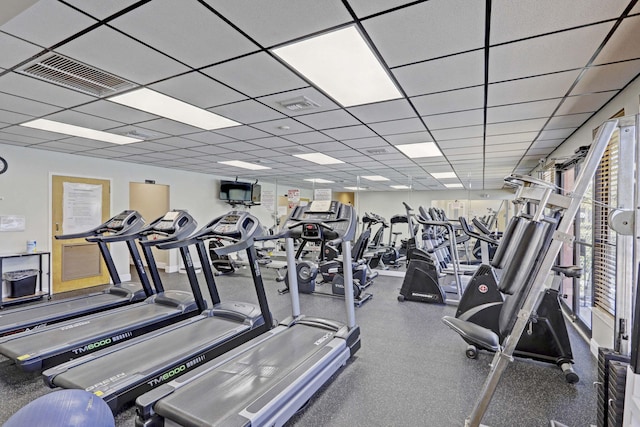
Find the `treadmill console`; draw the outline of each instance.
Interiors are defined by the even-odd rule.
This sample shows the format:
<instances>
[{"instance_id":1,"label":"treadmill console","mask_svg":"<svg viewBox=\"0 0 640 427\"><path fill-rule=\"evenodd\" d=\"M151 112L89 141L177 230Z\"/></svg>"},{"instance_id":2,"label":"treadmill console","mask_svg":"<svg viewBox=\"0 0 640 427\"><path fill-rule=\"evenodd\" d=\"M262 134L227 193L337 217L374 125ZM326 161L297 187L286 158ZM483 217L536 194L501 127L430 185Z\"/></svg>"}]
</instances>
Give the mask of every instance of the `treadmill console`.
<instances>
[{"instance_id":1,"label":"treadmill console","mask_svg":"<svg viewBox=\"0 0 640 427\"><path fill-rule=\"evenodd\" d=\"M241 215L236 212L232 212L222 217L214 226L212 230L214 234L226 235L237 234L239 233Z\"/></svg>"},{"instance_id":2,"label":"treadmill console","mask_svg":"<svg viewBox=\"0 0 640 427\"><path fill-rule=\"evenodd\" d=\"M346 205L336 201L314 201L306 206L300 206L294 209L284 226L291 228L291 233L293 237L300 238L311 241L328 240L333 240L337 238L344 238L347 240L352 240L355 234L355 214L352 206Z\"/></svg>"},{"instance_id":3,"label":"treadmill console","mask_svg":"<svg viewBox=\"0 0 640 427\"><path fill-rule=\"evenodd\" d=\"M160 221L156 223L153 227L153 231L159 231L165 233L172 233L189 219L184 215L187 212L183 211L169 211L162 217Z\"/></svg>"},{"instance_id":4,"label":"treadmill console","mask_svg":"<svg viewBox=\"0 0 640 427\"><path fill-rule=\"evenodd\" d=\"M140 216L138 212L133 210L126 210L113 217L108 221L103 226L113 233L122 231L124 228L133 222L135 222Z\"/></svg>"}]
</instances>

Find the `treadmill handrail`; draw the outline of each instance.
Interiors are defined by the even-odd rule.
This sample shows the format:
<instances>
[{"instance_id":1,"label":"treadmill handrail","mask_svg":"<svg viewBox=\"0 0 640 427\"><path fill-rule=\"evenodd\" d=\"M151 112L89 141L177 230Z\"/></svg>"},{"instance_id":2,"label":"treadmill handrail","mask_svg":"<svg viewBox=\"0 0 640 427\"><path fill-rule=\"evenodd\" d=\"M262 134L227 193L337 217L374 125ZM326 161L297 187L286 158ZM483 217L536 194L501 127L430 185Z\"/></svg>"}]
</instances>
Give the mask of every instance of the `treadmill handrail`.
<instances>
[{"instance_id":1,"label":"treadmill handrail","mask_svg":"<svg viewBox=\"0 0 640 427\"><path fill-rule=\"evenodd\" d=\"M54 236L56 240L67 240L79 238L86 238L87 241L96 242L96 240L89 240L89 238L94 238L108 232L115 233L121 233L117 236L125 236L133 231L137 231L143 228L145 223L141 215L136 211L126 210L112 217L105 222L92 229L82 232L57 235ZM126 212L130 212L126 218L130 220L126 225L129 227L124 227L120 230L114 229L107 226L119 216L121 216Z\"/></svg>"}]
</instances>

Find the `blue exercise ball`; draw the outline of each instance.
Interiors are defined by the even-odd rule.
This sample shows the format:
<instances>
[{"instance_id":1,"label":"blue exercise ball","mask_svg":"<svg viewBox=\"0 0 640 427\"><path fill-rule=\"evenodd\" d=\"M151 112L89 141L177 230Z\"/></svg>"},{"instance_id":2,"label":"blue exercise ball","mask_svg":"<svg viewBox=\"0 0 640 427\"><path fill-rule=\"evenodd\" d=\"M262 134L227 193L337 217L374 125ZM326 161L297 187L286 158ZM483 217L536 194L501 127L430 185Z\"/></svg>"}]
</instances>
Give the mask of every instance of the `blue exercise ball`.
<instances>
[{"instance_id":1,"label":"blue exercise ball","mask_svg":"<svg viewBox=\"0 0 640 427\"><path fill-rule=\"evenodd\" d=\"M35 427L115 427L115 422L111 410L102 399L87 391L74 389L55 391L39 398L26 405L19 410L5 423L3 427L22 427L26 426Z\"/></svg>"}]
</instances>

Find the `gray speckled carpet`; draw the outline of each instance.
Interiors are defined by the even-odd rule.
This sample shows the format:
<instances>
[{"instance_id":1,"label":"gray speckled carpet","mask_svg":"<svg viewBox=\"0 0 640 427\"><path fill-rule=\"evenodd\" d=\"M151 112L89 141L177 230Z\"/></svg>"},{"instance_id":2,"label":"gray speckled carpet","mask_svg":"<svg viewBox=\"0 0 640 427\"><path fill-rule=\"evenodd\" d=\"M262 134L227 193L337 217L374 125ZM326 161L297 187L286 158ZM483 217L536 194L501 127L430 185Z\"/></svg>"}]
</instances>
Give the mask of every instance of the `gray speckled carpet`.
<instances>
[{"instance_id":1,"label":"gray speckled carpet","mask_svg":"<svg viewBox=\"0 0 640 427\"><path fill-rule=\"evenodd\" d=\"M411 302L398 302L396 298L402 279L379 276L368 290L375 297L355 311L362 335L362 348L348 364L311 399L308 406L288 422L289 426L462 426L473 405L488 371L492 355L483 351L476 360L467 359L464 353L466 346L462 339L439 320L443 315L455 315L455 308ZM556 419L572 427L595 425L596 399L593 384L596 374L596 363L589 351L588 345L570 326L570 334L580 382L573 385L566 383L560 370L554 366L528 360L517 360L507 368L482 424L494 427L541 427L550 425L548 419ZM37 374L24 374L0 355L0 424L5 421L20 408L34 399L51 391ZM245 268L234 275L217 277L221 298L254 301L249 270ZM345 318L343 300L309 295L301 295L303 313L341 320ZM275 292L283 284L275 282L275 272L263 268L264 278L271 309L278 320L289 315L289 297ZM166 288L181 289L188 287L186 274L163 274ZM116 426L132 426L135 415L135 408L129 408L116 415Z\"/></svg>"}]
</instances>

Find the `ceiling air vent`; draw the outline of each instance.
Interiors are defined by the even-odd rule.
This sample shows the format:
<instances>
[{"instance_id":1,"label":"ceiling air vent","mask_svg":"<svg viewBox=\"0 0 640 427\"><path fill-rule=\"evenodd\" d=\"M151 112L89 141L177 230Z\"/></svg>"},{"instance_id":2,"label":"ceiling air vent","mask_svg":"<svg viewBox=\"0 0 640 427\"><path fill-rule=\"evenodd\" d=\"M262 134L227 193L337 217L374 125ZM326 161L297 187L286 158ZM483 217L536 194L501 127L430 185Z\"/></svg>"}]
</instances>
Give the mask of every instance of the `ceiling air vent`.
<instances>
[{"instance_id":1,"label":"ceiling air vent","mask_svg":"<svg viewBox=\"0 0 640 427\"><path fill-rule=\"evenodd\" d=\"M113 75L62 56L57 54L53 54L28 65L17 72L33 77L98 97L109 95L133 87L134 84Z\"/></svg>"},{"instance_id":2,"label":"ceiling air vent","mask_svg":"<svg viewBox=\"0 0 640 427\"><path fill-rule=\"evenodd\" d=\"M375 155L388 153L387 149L383 148L376 148L374 149L370 149L364 150L369 154Z\"/></svg>"},{"instance_id":3,"label":"ceiling air vent","mask_svg":"<svg viewBox=\"0 0 640 427\"><path fill-rule=\"evenodd\" d=\"M321 106L305 96L301 96L299 97L283 101L279 101L278 104L289 110L294 111L298 111L315 109Z\"/></svg>"}]
</instances>

